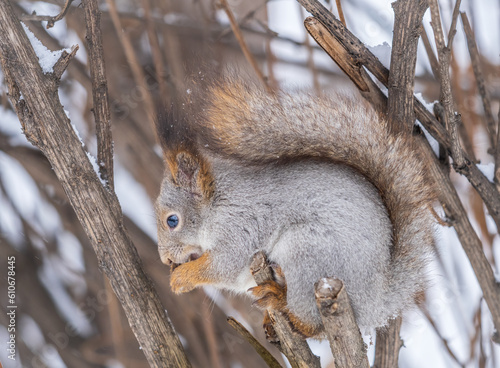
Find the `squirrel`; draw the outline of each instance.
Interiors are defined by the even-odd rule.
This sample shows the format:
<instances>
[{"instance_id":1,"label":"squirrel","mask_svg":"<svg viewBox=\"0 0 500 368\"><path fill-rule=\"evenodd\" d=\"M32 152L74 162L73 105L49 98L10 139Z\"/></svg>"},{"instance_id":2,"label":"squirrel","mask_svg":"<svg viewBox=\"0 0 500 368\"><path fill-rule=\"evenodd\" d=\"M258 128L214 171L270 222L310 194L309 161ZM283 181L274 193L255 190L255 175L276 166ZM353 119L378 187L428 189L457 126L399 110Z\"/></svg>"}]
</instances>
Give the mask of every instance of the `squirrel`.
<instances>
[{"instance_id":1,"label":"squirrel","mask_svg":"<svg viewBox=\"0 0 500 368\"><path fill-rule=\"evenodd\" d=\"M414 305L422 296L427 284L425 268L432 253L434 217L429 210L436 198L435 188L427 173L425 160L421 158L410 132L391 132L387 122L365 103L346 96L317 97L304 92L269 94L256 85L235 77L226 76L202 85L203 92L196 98L188 91L187 99L158 115L156 126L166 165L165 174L155 206L157 216L159 251L162 262L172 267L170 286L175 293L185 293L205 284L253 296L257 305L265 309L276 309L286 315L295 331L305 337L317 336L323 330L314 295L314 284L323 277L336 277L344 282L358 326L364 331L387 325L388 321ZM282 282L270 282L257 286L249 270L252 257L257 251L264 251Z\"/></svg>"}]
</instances>

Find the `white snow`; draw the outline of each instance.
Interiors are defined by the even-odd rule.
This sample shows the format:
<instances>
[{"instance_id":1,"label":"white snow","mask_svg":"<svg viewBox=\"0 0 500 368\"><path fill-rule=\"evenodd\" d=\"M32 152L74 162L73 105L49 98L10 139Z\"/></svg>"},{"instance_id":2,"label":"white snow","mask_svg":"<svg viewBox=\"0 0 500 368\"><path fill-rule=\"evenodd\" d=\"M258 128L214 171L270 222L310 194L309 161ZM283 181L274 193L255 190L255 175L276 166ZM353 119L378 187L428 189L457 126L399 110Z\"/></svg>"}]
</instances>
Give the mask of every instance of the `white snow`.
<instances>
[{"instance_id":1,"label":"white snow","mask_svg":"<svg viewBox=\"0 0 500 368\"><path fill-rule=\"evenodd\" d=\"M91 322L71 297L64 285L59 270L60 262L57 256L44 256L42 265L38 272L40 280L50 295L61 314L75 330L80 336L87 337L95 332L91 324Z\"/></svg>"},{"instance_id":2,"label":"white snow","mask_svg":"<svg viewBox=\"0 0 500 368\"><path fill-rule=\"evenodd\" d=\"M77 272L85 272L85 265L84 263L82 246L77 238L73 234L65 230L58 232L57 237L58 250L61 257L65 266Z\"/></svg>"},{"instance_id":3,"label":"white snow","mask_svg":"<svg viewBox=\"0 0 500 368\"><path fill-rule=\"evenodd\" d=\"M44 73L45 74L53 72L53 67L62 54L63 51L70 52L72 51L69 48L61 50L55 51L50 51L43 45L23 22L21 22L22 25L38 58L39 59L39 63Z\"/></svg>"},{"instance_id":4,"label":"white snow","mask_svg":"<svg viewBox=\"0 0 500 368\"><path fill-rule=\"evenodd\" d=\"M96 159L90 152L86 151L86 154L93 168L93 169L100 181L103 186L107 186L107 181L102 179L101 175L100 174L99 166Z\"/></svg>"},{"instance_id":5,"label":"white snow","mask_svg":"<svg viewBox=\"0 0 500 368\"><path fill-rule=\"evenodd\" d=\"M123 166L116 159L115 164L115 191L118 197L124 214L130 218L152 239L156 241L157 233L155 215L152 201L145 190Z\"/></svg>"},{"instance_id":6,"label":"white snow","mask_svg":"<svg viewBox=\"0 0 500 368\"><path fill-rule=\"evenodd\" d=\"M489 181L493 183L494 181L494 174L495 164L493 163L489 163L487 164L478 164L476 165L480 171L484 174Z\"/></svg>"},{"instance_id":7,"label":"white snow","mask_svg":"<svg viewBox=\"0 0 500 368\"><path fill-rule=\"evenodd\" d=\"M390 66L391 54L392 49L390 44L387 42L382 42L384 43L378 45L372 46L368 46L368 48L381 62L385 67L389 69Z\"/></svg>"},{"instance_id":8,"label":"white snow","mask_svg":"<svg viewBox=\"0 0 500 368\"><path fill-rule=\"evenodd\" d=\"M12 110L6 109L2 106L0 106L0 132L5 135L9 137L9 144L13 146L27 146L32 147L31 143L29 143L26 137L22 131L21 125L17 116Z\"/></svg>"},{"instance_id":9,"label":"white snow","mask_svg":"<svg viewBox=\"0 0 500 368\"><path fill-rule=\"evenodd\" d=\"M80 135L80 134L76 126L74 125L76 124L71 123L71 125L82 146L84 146L85 145L81 136ZM69 111L66 115L68 116L69 119ZM65 111L66 113L66 110Z\"/></svg>"},{"instance_id":10,"label":"white snow","mask_svg":"<svg viewBox=\"0 0 500 368\"><path fill-rule=\"evenodd\" d=\"M10 199L16 211L40 233L46 236L55 232L61 227L61 222L56 210L47 202L41 198L37 185L21 164L4 153L0 151L0 161L2 165L2 169L0 173L0 179L4 186L7 195Z\"/></svg>"}]
</instances>

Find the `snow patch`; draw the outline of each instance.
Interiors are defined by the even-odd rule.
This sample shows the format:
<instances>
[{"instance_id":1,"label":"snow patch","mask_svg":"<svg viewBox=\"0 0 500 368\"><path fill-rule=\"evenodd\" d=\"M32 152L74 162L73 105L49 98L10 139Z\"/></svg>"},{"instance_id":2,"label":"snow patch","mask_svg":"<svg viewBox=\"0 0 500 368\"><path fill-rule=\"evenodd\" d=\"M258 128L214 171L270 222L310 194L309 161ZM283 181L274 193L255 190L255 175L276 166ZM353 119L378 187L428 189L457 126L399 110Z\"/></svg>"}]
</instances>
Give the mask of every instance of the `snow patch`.
<instances>
[{"instance_id":1,"label":"snow patch","mask_svg":"<svg viewBox=\"0 0 500 368\"><path fill-rule=\"evenodd\" d=\"M72 51L68 48L56 51L50 51L42 44L25 24L22 21L21 23L39 60L39 63L44 73L45 74L49 73L53 73L53 67L64 51L69 52Z\"/></svg>"},{"instance_id":2,"label":"snow patch","mask_svg":"<svg viewBox=\"0 0 500 368\"><path fill-rule=\"evenodd\" d=\"M477 164L477 168L484 174L489 181L493 183L494 181L494 174L495 164L493 163L490 163L486 164Z\"/></svg>"},{"instance_id":3,"label":"snow patch","mask_svg":"<svg viewBox=\"0 0 500 368\"><path fill-rule=\"evenodd\" d=\"M375 46L367 46L370 51L377 57L386 68L390 68L391 53L392 49L389 43L385 42Z\"/></svg>"}]
</instances>

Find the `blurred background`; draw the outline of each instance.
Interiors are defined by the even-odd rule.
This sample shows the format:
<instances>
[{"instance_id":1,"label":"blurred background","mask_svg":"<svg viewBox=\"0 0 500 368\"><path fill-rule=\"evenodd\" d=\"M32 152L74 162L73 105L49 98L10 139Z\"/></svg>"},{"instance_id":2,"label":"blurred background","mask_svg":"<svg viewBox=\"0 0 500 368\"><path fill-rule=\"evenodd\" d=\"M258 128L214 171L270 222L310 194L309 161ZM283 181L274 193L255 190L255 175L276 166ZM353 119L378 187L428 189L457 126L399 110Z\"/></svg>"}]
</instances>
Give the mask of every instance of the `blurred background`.
<instances>
[{"instance_id":1,"label":"blurred background","mask_svg":"<svg viewBox=\"0 0 500 368\"><path fill-rule=\"evenodd\" d=\"M146 271L154 281L170 317L195 367L265 367L259 356L226 322L226 316L231 315L241 322L263 343L262 313L251 306L249 300L207 288L178 297L169 291L169 269L162 264L157 253L155 223L152 203L158 192L163 172L161 153L154 136L152 120L159 105L186 91L185 80L204 64L217 70L231 64L250 76L256 73L245 58L231 29L228 16L217 0L103 0L101 22L111 110L115 157L115 186L125 217L125 224L140 254ZM6 95L6 88L0 75L0 256L1 268L0 361L7 367L148 367L146 360L106 279L99 270L96 257L58 181L44 156L28 143ZM425 306L406 313L401 333L404 343L400 356L400 367L500 367L500 347L491 342L493 324L473 271L452 228L438 227L436 234L438 256L429 269L432 285L427 293ZM271 86L289 90L304 89L323 95L340 89L355 92L353 85L324 52L307 36L302 23L306 14L294 0L227 1L258 66ZM87 60L84 15L79 0L73 1L65 17L49 29L32 15L57 15L66 1L60 0L36 1L11 1L18 16L49 50L55 51L78 44L80 48L61 81L59 96L90 154L97 156L91 89ZM453 92L464 123L463 143L468 152L473 152L483 171L492 175L492 161L481 99L478 94L463 28L459 20L453 46L452 71ZM497 0L463 0L461 10L466 12L476 37L481 65L497 124L500 98L500 4ZM377 55L385 65L389 66L394 15L390 0L341 0L347 27ZM452 177L493 268L500 276L500 246L497 231L481 200L465 179L452 172ZM4 342L8 337L6 278L7 256L16 256L17 350L17 362L8 361ZM420 43L417 63L415 89L420 99L430 104L439 98L439 85L433 76L426 48ZM334 367L327 342L310 341L314 353L321 355L323 367ZM445 31L449 28L454 1L442 0L440 4ZM433 40L429 10L423 19L426 32ZM365 336L372 360L374 337ZM323 2L337 16L335 1ZM281 359L276 349L267 344L274 355Z\"/></svg>"}]
</instances>

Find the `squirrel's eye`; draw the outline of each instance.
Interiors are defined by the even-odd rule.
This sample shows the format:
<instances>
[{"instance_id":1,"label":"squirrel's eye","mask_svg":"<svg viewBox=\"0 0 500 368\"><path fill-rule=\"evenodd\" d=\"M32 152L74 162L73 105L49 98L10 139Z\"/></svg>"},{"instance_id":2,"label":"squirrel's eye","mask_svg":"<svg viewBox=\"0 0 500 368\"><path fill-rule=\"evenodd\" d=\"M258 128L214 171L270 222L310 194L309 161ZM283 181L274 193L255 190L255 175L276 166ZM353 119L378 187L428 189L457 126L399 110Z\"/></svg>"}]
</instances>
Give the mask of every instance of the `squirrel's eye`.
<instances>
[{"instance_id":1,"label":"squirrel's eye","mask_svg":"<svg viewBox=\"0 0 500 368\"><path fill-rule=\"evenodd\" d=\"M172 229L176 228L177 227L179 223L179 219L177 215L174 214L169 216L166 221L169 228Z\"/></svg>"}]
</instances>

